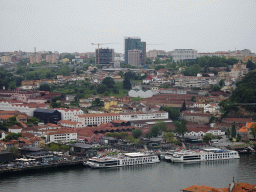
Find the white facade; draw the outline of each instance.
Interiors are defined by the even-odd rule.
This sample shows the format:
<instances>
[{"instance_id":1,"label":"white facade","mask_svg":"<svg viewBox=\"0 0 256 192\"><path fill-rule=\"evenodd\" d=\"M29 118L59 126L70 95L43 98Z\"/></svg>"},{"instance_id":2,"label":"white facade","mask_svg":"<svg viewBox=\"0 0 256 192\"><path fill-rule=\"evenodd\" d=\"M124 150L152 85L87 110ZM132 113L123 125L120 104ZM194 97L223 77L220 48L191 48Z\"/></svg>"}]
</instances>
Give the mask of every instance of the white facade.
<instances>
[{"instance_id":1,"label":"white facade","mask_svg":"<svg viewBox=\"0 0 256 192\"><path fill-rule=\"evenodd\" d=\"M147 98L149 98L156 94L158 94L158 92L154 92L150 90L142 91L144 90L130 90L128 93L129 96L132 97Z\"/></svg>"},{"instance_id":2,"label":"white facade","mask_svg":"<svg viewBox=\"0 0 256 192\"><path fill-rule=\"evenodd\" d=\"M168 112L161 111L157 111L157 112L140 113L123 114L120 114L120 120L129 121L147 120L153 120L168 119Z\"/></svg>"},{"instance_id":3,"label":"white facade","mask_svg":"<svg viewBox=\"0 0 256 192\"><path fill-rule=\"evenodd\" d=\"M54 133L48 133L46 136L46 142L49 143L54 142L56 143L61 142L65 142L76 141L77 139L77 133L71 132L56 132Z\"/></svg>"},{"instance_id":4,"label":"white facade","mask_svg":"<svg viewBox=\"0 0 256 192\"><path fill-rule=\"evenodd\" d=\"M225 135L225 132L221 132L221 130L210 130L206 132L200 131L196 132L196 131L187 132L183 135L186 136L194 136L200 138L201 138L205 135L207 134L205 133L210 133L214 135L215 136L221 136Z\"/></svg>"},{"instance_id":5,"label":"white facade","mask_svg":"<svg viewBox=\"0 0 256 192\"><path fill-rule=\"evenodd\" d=\"M99 125L103 123L109 123L113 120L118 120L120 119L120 115L117 113L102 113L100 114L88 114L78 115L74 115L72 120L73 122L77 122L81 123L82 127L90 126L95 125Z\"/></svg>"},{"instance_id":6,"label":"white facade","mask_svg":"<svg viewBox=\"0 0 256 192\"><path fill-rule=\"evenodd\" d=\"M196 59L197 57L197 50L193 49L176 49L171 52L171 56L172 56L174 61L176 62L181 60L190 59Z\"/></svg>"},{"instance_id":7,"label":"white facade","mask_svg":"<svg viewBox=\"0 0 256 192\"><path fill-rule=\"evenodd\" d=\"M38 108L38 107L42 108L46 108L44 104L36 104L32 103L28 104L18 103L13 103L10 101L1 101L0 104L0 110L11 111L18 111L22 113L26 113L28 116L32 117L33 115L34 110Z\"/></svg>"},{"instance_id":8,"label":"white facade","mask_svg":"<svg viewBox=\"0 0 256 192\"><path fill-rule=\"evenodd\" d=\"M204 106L204 113L208 112L211 113L219 113L220 111L220 107L216 104L208 104Z\"/></svg>"},{"instance_id":9,"label":"white facade","mask_svg":"<svg viewBox=\"0 0 256 192\"><path fill-rule=\"evenodd\" d=\"M76 115L80 115L85 113L80 109L70 109L60 108L56 108L56 110L58 110L61 114L61 120L72 120L73 116Z\"/></svg>"}]
</instances>

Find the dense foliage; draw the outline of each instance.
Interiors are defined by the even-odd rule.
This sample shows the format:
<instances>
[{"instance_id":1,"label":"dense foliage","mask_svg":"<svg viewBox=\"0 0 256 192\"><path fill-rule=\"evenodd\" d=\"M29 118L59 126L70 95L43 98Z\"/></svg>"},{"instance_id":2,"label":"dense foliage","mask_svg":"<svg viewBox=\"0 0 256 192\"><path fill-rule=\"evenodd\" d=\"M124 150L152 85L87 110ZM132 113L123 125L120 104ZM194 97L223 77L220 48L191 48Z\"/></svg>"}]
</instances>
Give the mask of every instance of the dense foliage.
<instances>
[{"instance_id":1,"label":"dense foliage","mask_svg":"<svg viewBox=\"0 0 256 192\"><path fill-rule=\"evenodd\" d=\"M236 84L237 87L232 93L230 100L237 103L255 103L256 99L256 71L252 71L247 74L247 75L243 77L243 79ZM246 107L247 110L256 112L256 106L248 105Z\"/></svg>"}]
</instances>

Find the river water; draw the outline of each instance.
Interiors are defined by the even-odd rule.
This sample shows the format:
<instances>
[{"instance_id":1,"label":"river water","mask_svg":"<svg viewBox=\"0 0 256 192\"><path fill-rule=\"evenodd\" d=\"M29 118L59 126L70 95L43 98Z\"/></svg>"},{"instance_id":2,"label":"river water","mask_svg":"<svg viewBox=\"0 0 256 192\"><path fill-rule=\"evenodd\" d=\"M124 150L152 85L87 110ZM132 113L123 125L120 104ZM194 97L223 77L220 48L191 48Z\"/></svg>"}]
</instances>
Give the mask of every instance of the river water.
<instances>
[{"instance_id":1,"label":"river water","mask_svg":"<svg viewBox=\"0 0 256 192\"><path fill-rule=\"evenodd\" d=\"M145 165L116 168L96 169L92 169L85 167L76 167L50 171L46 172L28 173L15 176L0 177L0 192L38 192L81 192L123 192L153 192L157 191L162 192L178 192L182 189L192 185L206 185L218 188L228 187L229 183L231 183L234 177L236 182L245 182L253 184L256 184L256 154L244 155L239 159L213 161L209 162L172 164L163 160L160 163L151 165Z\"/></svg>"}]
</instances>

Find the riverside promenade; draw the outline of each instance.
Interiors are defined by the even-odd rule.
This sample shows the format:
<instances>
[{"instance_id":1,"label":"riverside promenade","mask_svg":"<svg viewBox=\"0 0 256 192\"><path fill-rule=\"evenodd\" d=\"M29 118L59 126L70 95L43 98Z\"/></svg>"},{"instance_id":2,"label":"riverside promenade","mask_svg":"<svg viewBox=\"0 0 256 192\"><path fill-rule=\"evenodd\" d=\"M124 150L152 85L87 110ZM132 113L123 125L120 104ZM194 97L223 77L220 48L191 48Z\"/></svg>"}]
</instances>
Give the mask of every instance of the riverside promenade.
<instances>
[{"instance_id":1,"label":"riverside promenade","mask_svg":"<svg viewBox=\"0 0 256 192\"><path fill-rule=\"evenodd\" d=\"M54 162L48 163L43 163L35 165L22 165L7 167L0 167L0 176L6 175L10 175L15 174L27 172L33 172L42 170L46 170L55 169L61 167L67 167L83 165L83 161L86 161L86 159L81 160L65 161Z\"/></svg>"}]
</instances>

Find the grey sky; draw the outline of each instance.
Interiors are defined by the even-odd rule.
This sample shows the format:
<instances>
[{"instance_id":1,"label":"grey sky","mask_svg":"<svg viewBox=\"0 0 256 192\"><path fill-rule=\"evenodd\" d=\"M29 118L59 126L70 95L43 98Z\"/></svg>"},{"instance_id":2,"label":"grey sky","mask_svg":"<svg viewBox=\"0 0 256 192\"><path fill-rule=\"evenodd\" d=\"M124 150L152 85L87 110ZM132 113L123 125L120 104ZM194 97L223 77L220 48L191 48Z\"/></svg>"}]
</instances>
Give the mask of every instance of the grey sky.
<instances>
[{"instance_id":1,"label":"grey sky","mask_svg":"<svg viewBox=\"0 0 256 192\"><path fill-rule=\"evenodd\" d=\"M162 44L160 45L148 45L146 50L156 49L160 49L168 51L178 48L190 48L198 50L200 52L213 52L223 50L223 51L247 48L256 53L256 0L142 0L43 0L0 0L0 51L12 51L16 50L31 51L36 47L38 51L81 52L91 52L95 50L96 46L91 45L91 43L121 43L103 45L102 47L114 48L116 52L124 52L124 37L139 37L148 44Z\"/></svg>"}]
</instances>

